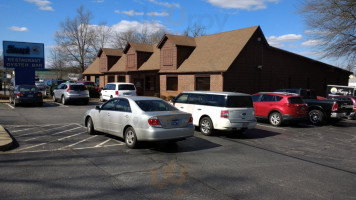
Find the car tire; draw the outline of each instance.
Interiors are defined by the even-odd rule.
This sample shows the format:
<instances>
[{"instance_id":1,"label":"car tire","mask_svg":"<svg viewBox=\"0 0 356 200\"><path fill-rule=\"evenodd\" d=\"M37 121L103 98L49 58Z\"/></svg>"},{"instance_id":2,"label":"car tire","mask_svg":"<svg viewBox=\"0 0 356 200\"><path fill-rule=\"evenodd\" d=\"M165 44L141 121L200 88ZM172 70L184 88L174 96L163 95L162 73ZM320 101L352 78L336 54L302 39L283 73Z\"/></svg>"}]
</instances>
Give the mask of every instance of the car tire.
<instances>
[{"instance_id":1,"label":"car tire","mask_svg":"<svg viewBox=\"0 0 356 200\"><path fill-rule=\"evenodd\" d=\"M66 106L67 102L64 96L63 95L61 101L64 106L65 104Z\"/></svg>"},{"instance_id":2,"label":"car tire","mask_svg":"<svg viewBox=\"0 0 356 200\"><path fill-rule=\"evenodd\" d=\"M137 147L137 139L136 134L133 128L131 127L130 127L126 129L125 134L125 138L124 136L125 142L127 146L128 147L132 149L136 147Z\"/></svg>"},{"instance_id":3,"label":"car tire","mask_svg":"<svg viewBox=\"0 0 356 200\"><path fill-rule=\"evenodd\" d=\"M324 116L323 112L322 112L319 110L313 110L309 111L309 121L314 125L318 125L322 124L322 123L324 120Z\"/></svg>"},{"instance_id":4,"label":"car tire","mask_svg":"<svg viewBox=\"0 0 356 200\"><path fill-rule=\"evenodd\" d=\"M43 102L39 102L38 105L40 107L44 106L43 105Z\"/></svg>"},{"instance_id":5,"label":"car tire","mask_svg":"<svg viewBox=\"0 0 356 200\"><path fill-rule=\"evenodd\" d=\"M211 119L208 117L203 117L200 121L199 125L200 131L203 135L207 136L212 135L213 131L213 125Z\"/></svg>"},{"instance_id":6,"label":"car tire","mask_svg":"<svg viewBox=\"0 0 356 200\"><path fill-rule=\"evenodd\" d=\"M94 127L91 117L88 117L86 124L87 132L89 135L94 135L95 133Z\"/></svg>"},{"instance_id":7,"label":"car tire","mask_svg":"<svg viewBox=\"0 0 356 200\"><path fill-rule=\"evenodd\" d=\"M269 121L271 125L276 126L281 126L281 125L283 121L282 115L281 114L277 112L274 112L270 114L269 117Z\"/></svg>"}]
</instances>

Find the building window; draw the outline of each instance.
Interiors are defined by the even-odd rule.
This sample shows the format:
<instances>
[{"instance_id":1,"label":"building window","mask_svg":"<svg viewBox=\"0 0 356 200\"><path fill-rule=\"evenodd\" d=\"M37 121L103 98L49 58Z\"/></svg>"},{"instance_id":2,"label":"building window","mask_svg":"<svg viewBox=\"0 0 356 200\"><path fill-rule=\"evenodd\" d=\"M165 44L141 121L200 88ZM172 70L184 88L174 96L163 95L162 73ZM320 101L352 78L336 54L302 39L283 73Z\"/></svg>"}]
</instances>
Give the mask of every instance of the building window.
<instances>
[{"instance_id":1,"label":"building window","mask_svg":"<svg viewBox=\"0 0 356 200\"><path fill-rule=\"evenodd\" d=\"M127 56L128 68L132 68L135 67L135 54L128 54Z\"/></svg>"},{"instance_id":2,"label":"building window","mask_svg":"<svg viewBox=\"0 0 356 200\"><path fill-rule=\"evenodd\" d=\"M108 83L113 82L115 82L115 76L108 76Z\"/></svg>"},{"instance_id":3,"label":"building window","mask_svg":"<svg viewBox=\"0 0 356 200\"><path fill-rule=\"evenodd\" d=\"M171 49L165 49L167 50L163 50L163 65L169 66L173 65L173 50Z\"/></svg>"},{"instance_id":4,"label":"building window","mask_svg":"<svg viewBox=\"0 0 356 200\"><path fill-rule=\"evenodd\" d=\"M166 90L169 91L178 91L178 77L167 77L166 86Z\"/></svg>"},{"instance_id":5,"label":"building window","mask_svg":"<svg viewBox=\"0 0 356 200\"><path fill-rule=\"evenodd\" d=\"M118 82L126 82L126 77L124 76L118 76Z\"/></svg>"},{"instance_id":6,"label":"building window","mask_svg":"<svg viewBox=\"0 0 356 200\"><path fill-rule=\"evenodd\" d=\"M86 79L87 81L91 81L91 76L90 75L86 76L87 78Z\"/></svg>"},{"instance_id":7,"label":"building window","mask_svg":"<svg viewBox=\"0 0 356 200\"><path fill-rule=\"evenodd\" d=\"M148 91L154 91L155 89L155 76L146 76L145 79L145 90Z\"/></svg>"},{"instance_id":8,"label":"building window","mask_svg":"<svg viewBox=\"0 0 356 200\"><path fill-rule=\"evenodd\" d=\"M210 91L210 77L196 77L196 90L199 91Z\"/></svg>"}]
</instances>

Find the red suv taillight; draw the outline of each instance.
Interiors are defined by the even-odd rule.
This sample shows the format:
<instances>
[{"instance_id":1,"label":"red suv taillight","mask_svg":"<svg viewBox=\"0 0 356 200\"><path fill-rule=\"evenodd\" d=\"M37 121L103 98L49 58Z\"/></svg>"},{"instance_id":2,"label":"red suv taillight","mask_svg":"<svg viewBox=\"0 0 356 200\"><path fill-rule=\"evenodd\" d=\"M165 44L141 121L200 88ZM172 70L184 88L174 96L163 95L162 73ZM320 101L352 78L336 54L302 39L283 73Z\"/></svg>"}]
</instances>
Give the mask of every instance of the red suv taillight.
<instances>
[{"instance_id":1,"label":"red suv taillight","mask_svg":"<svg viewBox=\"0 0 356 200\"><path fill-rule=\"evenodd\" d=\"M332 111L337 111L338 109L338 105L335 101L332 108Z\"/></svg>"},{"instance_id":2,"label":"red suv taillight","mask_svg":"<svg viewBox=\"0 0 356 200\"><path fill-rule=\"evenodd\" d=\"M17 93L16 96L20 97L25 96L21 93Z\"/></svg>"},{"instance_id":3,"label":"red suv taillight","mask_svg":"<svg viewBox=\"0 0 356 200\"><path fill-rule=\"evenodd\" d=\"M229 111L225 110L222 110L221 113L221 118L228 118L229 116Z\"/></svg>"},{"instance_id":4,"label":"red suv taillight","mask_svg":"<svg viewBox=\"0 0 356 200\"><path fill-rule=\"evenodd\" d=\"M160 122L158 118L157 117L153 117L149 119L148 120L148 124L153 127L159 128L162 127Z\"/></svg>"},{"instance_id":5,"label":"red suv taillight","mask_svg":"<svg viewBox=\"0 0 356 200\"><path fill-rule=\"evenodd\" d=\"M119 95L119 91L115 91L115 95Z\"/></svg>"},{"instance_id":6,"label":"red suv taillight","mask_svg":"<svg viewBox=\"0 0 356 200\"><path fill-rule=\"evenodd\" d=\"M68 93L71 89L71 85L69 85L67 91Z\"/></svg>"}]
</instances>

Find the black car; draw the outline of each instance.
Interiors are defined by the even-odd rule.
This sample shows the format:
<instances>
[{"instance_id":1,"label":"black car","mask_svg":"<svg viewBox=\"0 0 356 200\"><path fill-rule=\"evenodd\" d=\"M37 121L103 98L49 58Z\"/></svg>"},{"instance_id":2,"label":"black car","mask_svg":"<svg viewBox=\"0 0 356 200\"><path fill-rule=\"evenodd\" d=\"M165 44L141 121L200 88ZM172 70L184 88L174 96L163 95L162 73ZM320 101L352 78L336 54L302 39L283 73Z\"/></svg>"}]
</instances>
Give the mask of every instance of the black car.
<instances>
[{"instance_id":1,"label":"black car","mask_svg":"<svg viewBox=\"0 0 356 200\"><path fill-rule=\"evenodd\" d=\"M41 91L35 86L37 85L16 85L11 89L10 90L10 103L16 106L19 104L35 104L39 106L42 106L43 104L43 97Z\"/></svg>"}]
</instances>

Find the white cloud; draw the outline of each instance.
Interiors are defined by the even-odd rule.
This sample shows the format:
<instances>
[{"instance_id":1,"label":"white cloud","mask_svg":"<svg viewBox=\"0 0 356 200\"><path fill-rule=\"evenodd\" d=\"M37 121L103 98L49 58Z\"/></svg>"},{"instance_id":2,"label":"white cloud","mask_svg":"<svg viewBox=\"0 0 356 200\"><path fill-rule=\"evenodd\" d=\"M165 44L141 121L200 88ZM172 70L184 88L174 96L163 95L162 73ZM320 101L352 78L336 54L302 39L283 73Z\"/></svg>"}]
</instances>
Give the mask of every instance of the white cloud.
<instances>
[{"instance_id":1,"label":"white cloud","mask_svg":"<svg viewBox=\"0 0 356 200\"><path fill-rule=\"evenodd\" d=\"M329 32L327 31L313 30L306 30L305 33L308 34L326 34Z\"/></svg>"},{"instance_id":2,"label":"white cloud","mask_svg":"<svg viewBox=\"0 0 356 200\"><path fill-rule=\"evenodd\" d=\"M166 12L164 11L160 13L158 12L152 12L146 14L149 16L158 16L161 17L170 15Z\"/></svg>"},{"instance_id":3,"label":"white cloud","mask_svg":"<svg viewBox=\"0 0 356 200\"><path fill-rule=\"evenodd\" d=\"M232 9L251 10L255 10L266 9L267 7L266 3L277 3L280 1L278 0L205 0L215 6L227 9Z\"/></svg>"},{"instance_id":4,"label":"white cloud","mask_svg":"<svg viewBox=\"0 0 356 200\"><path fill-rule=\"evenodd\" d=\"M135 12L134 10L124 11L115 10L114 12L116 13L123 14L130 16L141 16L145 14L142 12Z\"/></svg>"},{"instance_id":5,"label":"white cloud","mask_svg":"<svg viewBox=\"0 0 356 200\"><path fill-rule=\"evenodd\" d=\"M28 28L26 27L21 27L13 26L8 28L11 29L9 30L20 32L27 32L28 30Z\"/></svg>"},{"instance_id":6,"label":"white cloud","mask_svg":"<svg viewBox=\"0 0 356 200\"><path fill-rule=\"evenodd\" d=\"M173 7L180 8L180 5L176 3L172 3L164 2L153 0L149 0L149 2L150 2L157 5L164 6L170 8L175 8Z\"/></svg>"},{"instance_id":7,"label":"white cloud","mask_svg":"<svg viewBox=\"0 0 356 200\"><path fill-rule=\"evenodd\" d=\"M97 1L93 1L96 3L104 3L104 0L99 0Z\"/></svg>"},{"instance_id":8,"label":"white cloud","mask_svg":"<svg viewBox=\"0 0 356 200\"><path fill-rule=\"evenodd\" d=\"M156 32L162 29L166 29L164 28L166 27L158 22L154 22L150 23L146 22L147 23L141 23L137 21L131 21L123 20L118 23L112 26L113 30L117 32L126 32L131 30L135 30L139 31L147 29L148 33L151 33Z\"/></svg>"},{"instance_id":9,"label":"white cloud","mask_svg":"<svg viewBox=\"0 0 356 200\"><path fill-rule=\"evenodd\" d=\"M322 40L308 40L304 42L303 41L302 46L316 46L322 44L323 44Z\"/></svg>"},{"instance_id":10,"label":"white cloud","mask_svg":"<svg viewBox=\"0 0 356 200\"><path fill-rule=\"evenodd\" d=\"M51 2L47 0L24 0L27 2L36 4L36 6L38 6L40 10L50 11L54 11L54 9L50 6Z\"/></svg>"},{"instance_id":11,"label":"white cloud","mask_svg":"<svg viewBox=\"0 0 356 200\"><path fill-rule=\"evenodd\" d=\"M302 35L290 34L285 34L287 35L277 36L271 36L266 38L268 42L271 46L279 47L283 47L285 45L281 43L290 42L298 41L302 39L303 39Z\"/></svg>"}]
</instances>

